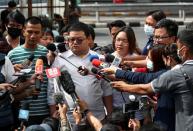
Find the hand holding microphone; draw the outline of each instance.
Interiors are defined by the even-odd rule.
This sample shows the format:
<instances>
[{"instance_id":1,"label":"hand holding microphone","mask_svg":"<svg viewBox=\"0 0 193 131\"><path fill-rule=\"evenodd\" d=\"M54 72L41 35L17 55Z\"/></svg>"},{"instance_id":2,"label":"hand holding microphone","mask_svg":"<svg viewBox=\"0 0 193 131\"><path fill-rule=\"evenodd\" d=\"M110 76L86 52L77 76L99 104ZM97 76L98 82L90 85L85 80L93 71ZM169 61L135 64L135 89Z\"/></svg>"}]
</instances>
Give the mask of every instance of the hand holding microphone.
<instances>
[{"instance_id":1,"label":"hand holding microphone","mask_svg":"<svg viewBox=\"0 0 193 131\"><path fill-rule=\"evenodd\" d=\"M39 58L38 58L36 62L35 69L35 74L39 75L38 76L35 80L35 87L36 91L41 91L41 81L43 81L42 77L43 79L43 60ZM37 95L32 98L36 99L38 98L38 95Z\"/></svg>"}]
</instances>

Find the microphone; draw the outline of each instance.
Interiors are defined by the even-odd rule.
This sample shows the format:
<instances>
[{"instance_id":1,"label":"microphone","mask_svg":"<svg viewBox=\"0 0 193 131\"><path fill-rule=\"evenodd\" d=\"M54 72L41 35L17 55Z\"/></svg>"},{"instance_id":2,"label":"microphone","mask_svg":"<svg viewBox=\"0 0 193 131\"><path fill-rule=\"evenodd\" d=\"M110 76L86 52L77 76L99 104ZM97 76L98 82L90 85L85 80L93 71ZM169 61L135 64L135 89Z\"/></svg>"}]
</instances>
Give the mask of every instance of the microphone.
<instances>
[{"instance_id":1,"label":"microphone","mask_svg":"<svg viewBox=\"0 0 193 131\"><path fill-rule=\"evenodd\" d=\"M63 36L58 35L58 36L55 37L55 42L58 43L64 43L64 39L65 40Z\"/></svg>"},{"instance_id":2,"label":"microphone","mask_svg":"<svg viewBox=\"0 0 193 131\"><path fill-rule=\"evenodd\" d=\"M105 56L105 62L112 63L115 57L115 56L108 54Z\"/></svg>"},{"instance_id":3,"label":"microphone","mask_svg":"<svg viewBox=\"0 0 193 131\"><path fill-rule=\"evenodd\" d=\"M35 56L33 55L35 54L31 54L28 58L24 60L21 64L22 65L24 69L28 68L31 64Z\"/></svg>"},{"instance_id":4,"label":"microphone","mask_svg":"<svg viewBox=\"0 0 193 131\"><path fill-rule=\"evenodd\" d=\"M24 123L28 121L29 117L29 102L27 101L25 102L23 102L21 108L20 108L18 117L21 122L20 127L19 126L18 131L22 131L24 126Z\"/></svg>"},{"instance_id":5,"label":"microphone","mask_svg":"<svg viewBox=\"0 0 193 131\"><path fill-rule=\"evenodd\" d=\"M122 59L118 57L115 57L113 61L114 62L112 62L110 67L119 67L120 63L121 63Z\"/></svg>"},{"instance_id":6,"label":"microphone","mask_svg":"<svg viewBox=\"0 0 193 131\"><path fill-rule=\"evenodd\" d=\"M93 59L92 61L92 65L100 69L106 68L110 66L108 64L101 61L97 59Z\"/></svg>"},{"instance_id":7,"label":"microphone","mask_svg":"<svg viewBox=\"0 0 193 131\"><path fill-rule=\"evenodd\" d=\"M93 73L97 75L102 78L108 82L111 82L111 80L107 78L106 74L101 72L97 69L96 68L92 68L91 71Z\"/></svg>"},{"instance_id":8,"label":"microphone","mask_svg":"<svg viewBox=\"0 0 193 131\"><path fill-rule=\"evenodd\" d=\"M62 104L64 101L64 95L60 92L56 92L58 93L54 93L54 100L56 104Z\"/></svg>"},{"instance_id":9,"label":"microphone","mask_svg":"<svg viewBox=\"0 0 193 131\"><path fill-rule=\"evenodd\" d=\"M91 62L95 59L99 60L99 56L97 55L90 55L89 58Z\"/></svg>"},{"instance_id":10,"label":"microphone","mask_svg":"<svg viewBox=\"0 0 193 131\"><path fill-rule=\"evenodd\" d=\"M37 59L35 67L35 74L42 75L43 73L43 59L42 61L41 57ZM40 78L36 78L35 83L35 87L36 91L41 91L41 79ZM39 97L37 96L33 96L34 99L37 99Z\"/></svg>"},{"instance_id":11,"label":"microphone","mask_svg":"<svg viewBox=\"0 0 193 131\"><path fill-rule=\"evenodd\" d=\"M48 44L46 47L47 49L53 52L57 51L56 50L56 48L55 44L51 43L53 44Z\"/></svg>"},{"instance_id":12,"label":"microphone","mask_svg":"<svg viewBox=\"0 0 193 131\"><path fill-rule=\"evenodd\" d=\"M78 102L78 96L76 92L75 91L75 86L70 74L69 73L67 70L65 70L61 72L61 76L59 76L59 79L62 86L65 92L66 92L71 95L72 98L76 107L79 107Z\"/></svg>"},{"instance_id":13,"label":"microphone","mask_svg":"<svg viewBox=\"0 0 193 131\"><path fill-rule=\"evenodd\" d=\"M57 46L59 53L63 53L63 52L67 51L65 43L59 43Z\"/></svg>"},{"instance_id":14,"label":"microphone","mask_svg":"<svg viewBox=\"0 0 193 131\"><path fill-rule=\"evenodd\" d=\"M71 61L64 57L60 54L59 53L59 57L63 59L76 68L77 68L79 73L84 76L87 75L88 75L89 71L88 69L83 66L79 66L79 67L72 63Z\"/></svg>"}]
</instances>

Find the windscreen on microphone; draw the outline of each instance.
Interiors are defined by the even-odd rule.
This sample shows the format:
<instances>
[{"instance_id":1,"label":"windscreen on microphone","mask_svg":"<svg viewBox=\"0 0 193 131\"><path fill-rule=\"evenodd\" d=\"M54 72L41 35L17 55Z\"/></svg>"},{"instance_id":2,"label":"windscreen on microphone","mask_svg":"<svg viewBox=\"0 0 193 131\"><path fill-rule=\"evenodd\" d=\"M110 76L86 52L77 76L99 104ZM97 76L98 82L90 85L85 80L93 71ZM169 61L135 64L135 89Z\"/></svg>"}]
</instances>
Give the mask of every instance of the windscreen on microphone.
<instances>
[{"instance_id":1,"label":"windscreen on microphone","mask_svg":"<svg viewBox=\"0 0 193 131\"><path fill-rule=\"evenodd\" d=\"M46 47L47 49L53 52L56 51L56 47L55 44L51 43L52 44L48 44Z\"/></svg>"},{"instance_id":2,"label":"windscreen on microphone","mask_svg":"<svg viewBox=\"0 0 193 131\"><path fill-rule=\"evenodd\" d=\"M63 43L64 41L64 37L59 35L60 36L56 36L55 38L55 42L59 43Z\"/></svg>"},{"instance_id":3,"label":"windscreen on microphone","mask_svg":"<svg viewBox=\"0 0 193 131\"><path fill-rule=\"evenodd\" d=\"M91 63L94 59L98 59L99 61L99 56L97 55L91 55L89 56Z\"/></svg>"},{"instance_id":4,"label":"windscreen on microphone","mask_svg":"<svg viewBox=\"0 0 193 131\"><path fill-rule=\"evenodd\" d=\"M96 67L100 67L100 66L102 62L101 61L97 59L93 59L92 61L92 65Z\"/></svg>"},{"instance_id":5,"label":"windscreen on microphone","mask_svg":"<svg viewBox=\"0 0 193 131\"><path fill-rule=\"evenodd\" d=\"M115 58L115 56L108 54L105 56L105 62L112 63Z\"/></svg>"},{"instance_id":6,"label":"windscreen on microphone","mask_svg":"<svg viewBox=\"0 0 193 131\"><path fill-rule=\"evenodd\" d=\"M54 93L54 100L56 104L62 104L64 101L64 95L60 92L56 93Z\"/></svg>"},{"instance_id":7,"label":"windscreen on microphone","mask_svg":"<svg viewBox=\"0 0 193 131\"><path fill-rule=\"evenodd\" d=\"M91 71L92 73L97 74L98 74L98 69L94 68L92 68Z\"/></svg>"},{"instance_id":8,"label":"windscreen on microphone","mask_svg":"<svg viewBox=\"0 0 193 131\"><path fill-rule=\"evenodd\" d=\"M106 74L101 72L97 69L96 68L92 68L91 71L92 73L99 76L108 82L111 82L111 80L107 78Z\"/></svg>"},{"instance_id":9,"label":"windscreen on microphone","mask_svg":"<svg viewBox=\"0 0 193 131\"><path fill-rule=\"evenodd\" d=\"M67 70L65 70L61 72L61 76L59 76L59 79L64 90L69 94L75 93L75 86L70 74L69 73Z\"/></svg>"},{"instance_id":10,"label":"windscreen on microphone","mask_svg":"<svg viewBox=\"0 0 193 131\"><path fill-rule=\"evenodd\" d=\"M60 53L67 51L66 47L64 43L59 43L57 46L58 49Z\"/></svg>"}]
</instances>

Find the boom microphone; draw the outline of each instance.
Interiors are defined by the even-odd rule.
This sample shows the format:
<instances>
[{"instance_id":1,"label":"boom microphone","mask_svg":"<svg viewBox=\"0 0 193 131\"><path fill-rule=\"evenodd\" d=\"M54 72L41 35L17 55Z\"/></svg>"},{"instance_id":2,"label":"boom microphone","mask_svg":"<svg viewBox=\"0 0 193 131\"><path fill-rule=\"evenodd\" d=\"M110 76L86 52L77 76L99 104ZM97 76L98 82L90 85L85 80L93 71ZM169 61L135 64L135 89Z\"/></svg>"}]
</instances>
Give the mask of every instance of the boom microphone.
<instances>
[{"instance_id":1,"label":"boom microphone","mask_svg":"<svg viewBox=\"0 0 193 131\"><path fill-rule=\"evenodd\" d=\"M75 91L75 86L70 74L69 73L67 70L65 70L61 72L61 76L59 76L59 79L62 86L64 90L65 91L69 94L70 94L73 100L76 107L80 106L78 104L78 96Z\"/></svg>"},{"instance_id":2,"label":"boom microphone","mask_svg":"<svg viewBox=\"0 0 193 131\"><path fill-rule=\"evenodd\" d=\"M91 71L93 73L100 76L102 78L108 82L111 82L111 80L107 78L106 74L101 72L97 69L96 68L92 68Z\"/></svg>"},{"instance_id":3,"label":"boom microphone","mask_svg":"<svg viewBox=\"0 0 193 131\"><path fill-rule=\"evenodd\" d=\"M60 54L59 53L59 57L63 59L73 66L78 69L78 71L81 75L86 76L84 75L88 75L89 72L88 69L87 69L83 66L79 66L79 67L74 64L66 58L64 57ZM80 72L81 72L82 73L80 73Z\"/></svg>"}]
</instances>

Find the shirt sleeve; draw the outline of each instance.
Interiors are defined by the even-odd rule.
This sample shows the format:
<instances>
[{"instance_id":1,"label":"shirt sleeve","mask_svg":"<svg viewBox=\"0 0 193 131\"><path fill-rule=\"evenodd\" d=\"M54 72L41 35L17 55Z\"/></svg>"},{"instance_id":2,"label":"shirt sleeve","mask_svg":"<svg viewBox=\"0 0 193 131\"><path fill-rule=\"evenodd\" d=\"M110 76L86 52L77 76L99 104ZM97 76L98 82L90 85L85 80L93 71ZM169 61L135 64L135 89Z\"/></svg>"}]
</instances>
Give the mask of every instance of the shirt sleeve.
<instances>
[{"instance_id":1,"label":"shirt sleeve","mask_svg":"<svg viewBox=\"0 0 193 131\"><path fill-rule=\"evenodd\" d=\"M115 74L115 77L119 79L124 79L128 81L129 82L136 84L145 84L150 82L162 74L168 70L162 70L157 72L151 73L134 72L129 71L121 70L118 69Z\"/></svg>"},{"instance_id":2,"label":"shirt sleeve","mask_svg":"<svg viewBox=\"0 0 193 131\"><path fill-rule=\"evenodd\" d=\"M12 75L15 73L14 68L11 62L8 57L5 57L5 63L2 67L1 73L5 76L6 83L7 81L8 83L12 81L18 77Z\"/></svg>"},{"instance_id":3,"label":"shirt sleeve","mask_svg":"<svg viewBox=\"0 0 193 131\"><path fill-rule=\"evenodd\" d=\"M178 79L175 80L174 77L175 75L173 71L167 71L167 72L163 74L159 77L151 82L151 86L153 91L156 93L160 93L168 91L173 89L175 86L177 82L174 82ZM177 77L176 75L175 79Z\"/></svg>"},{"instance_id":4,"label":"shirt sleeve","mask_svg":"<svg viewBox=\"0 0 193 131\"><path fill-rule=\"evenodd\" d=\"M109 82L106 81L102 79L101 82L101 87L103 91L103 96L108 96L112 95L112 89Z\"/></svg>"}]
</instances>

